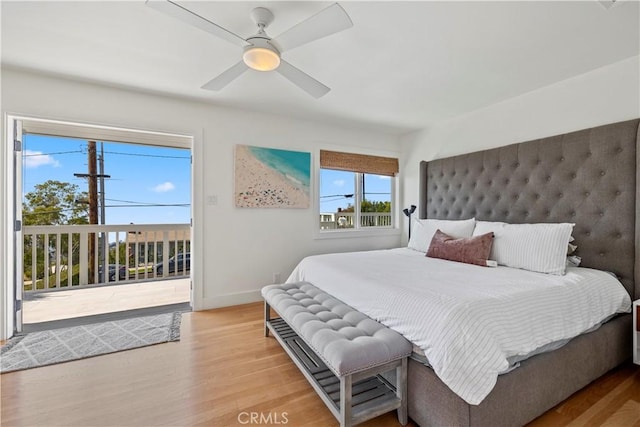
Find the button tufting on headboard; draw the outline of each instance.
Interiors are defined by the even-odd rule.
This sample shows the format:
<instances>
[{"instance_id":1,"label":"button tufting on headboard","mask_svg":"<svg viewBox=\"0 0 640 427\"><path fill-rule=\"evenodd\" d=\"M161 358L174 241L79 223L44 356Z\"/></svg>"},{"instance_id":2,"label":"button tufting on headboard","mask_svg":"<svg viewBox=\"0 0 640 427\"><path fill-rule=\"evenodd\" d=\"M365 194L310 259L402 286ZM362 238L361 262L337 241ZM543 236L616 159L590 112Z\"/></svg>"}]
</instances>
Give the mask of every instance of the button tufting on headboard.
<instances>
[{"instance_id":1,"label":"button tufting on headboard","mask_svg":"<svg viewBox=\"0 0 640 427\"><path fill-rule=\"evenodd\" d=\"M639 126L638 119L478 152L422 163L421 168L421 191L427 191L420 195L420 216L441 219L466 219L474 216L479 220L515 222L572 222L576 224L573 234L583 266L614 272L633 296L640 297L640 283L634 286L634 277L640 278L640 263L637 258L640 231L636 221L640 221L637 179L637 164L640 154L638 150Z\"/></svg>"}]
</instances>

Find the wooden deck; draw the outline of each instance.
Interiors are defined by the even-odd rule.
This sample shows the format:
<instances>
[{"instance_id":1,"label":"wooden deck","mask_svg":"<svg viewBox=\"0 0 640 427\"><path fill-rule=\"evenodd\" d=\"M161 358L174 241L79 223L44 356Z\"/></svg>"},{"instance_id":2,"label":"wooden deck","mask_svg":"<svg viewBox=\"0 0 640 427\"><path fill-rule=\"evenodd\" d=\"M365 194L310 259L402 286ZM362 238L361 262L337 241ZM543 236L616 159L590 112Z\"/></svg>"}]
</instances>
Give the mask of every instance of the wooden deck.
<instances>
[{"instance_id":1,"label":"wooden deck","mask_svg":"<svg viewBox=\"0 0 640 427\"><path fill-rule=\"evenodd\" d=\"M128 311L152 307L190 302L190 278L181 278L135 283L109 285L79 289L55 291L45 293L25 294L23 302L23 324L31 324L98 315L108 313Z\"/></svg>"}]
</instances>

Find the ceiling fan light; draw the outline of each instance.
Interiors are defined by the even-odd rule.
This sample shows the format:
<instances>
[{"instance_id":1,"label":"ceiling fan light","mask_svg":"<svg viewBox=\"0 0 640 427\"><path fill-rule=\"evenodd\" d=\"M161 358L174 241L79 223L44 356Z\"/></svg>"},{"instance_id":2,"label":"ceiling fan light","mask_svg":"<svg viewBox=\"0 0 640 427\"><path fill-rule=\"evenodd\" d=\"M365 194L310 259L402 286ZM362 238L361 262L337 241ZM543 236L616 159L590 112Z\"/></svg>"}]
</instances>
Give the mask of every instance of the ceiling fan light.
<instances>
[{"instance_id":1,"label":"ceiling fan light","mask_svg":"<svg viewBox=\"0 0 640 427\"><path fill-rule=\"evenodd\" d=\"M251 47L246 49L243 55L243 60L247 66L255 70L262 71L271 71L276 69L280 64L280 58L278 54L271 49L260 47Z\"/></svg>"}]
</instances>

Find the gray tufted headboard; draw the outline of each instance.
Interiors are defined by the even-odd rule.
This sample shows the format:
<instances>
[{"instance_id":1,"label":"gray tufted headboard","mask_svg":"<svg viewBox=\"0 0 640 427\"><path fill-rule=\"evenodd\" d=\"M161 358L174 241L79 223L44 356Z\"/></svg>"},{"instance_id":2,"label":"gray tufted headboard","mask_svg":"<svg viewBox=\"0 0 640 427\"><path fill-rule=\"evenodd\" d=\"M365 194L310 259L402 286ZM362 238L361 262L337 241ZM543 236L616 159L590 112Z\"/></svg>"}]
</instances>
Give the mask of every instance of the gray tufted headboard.
<instances>
[{"instance_id":1,"label":"gray tufted headboard","mask_svg":"<svg viewBox=\"0 0 640 427\"><path fill-rule=\"evenodd\" d=\"M637 119L468 154L421 163L419 214L421 218L452 219L464 219L474 217L479 220L502 221L512 223L567 222L575 223L573 234L583 266L615 272L632 297L640 297L640 174L639 123Z\"/></svg>"}]
</instances>

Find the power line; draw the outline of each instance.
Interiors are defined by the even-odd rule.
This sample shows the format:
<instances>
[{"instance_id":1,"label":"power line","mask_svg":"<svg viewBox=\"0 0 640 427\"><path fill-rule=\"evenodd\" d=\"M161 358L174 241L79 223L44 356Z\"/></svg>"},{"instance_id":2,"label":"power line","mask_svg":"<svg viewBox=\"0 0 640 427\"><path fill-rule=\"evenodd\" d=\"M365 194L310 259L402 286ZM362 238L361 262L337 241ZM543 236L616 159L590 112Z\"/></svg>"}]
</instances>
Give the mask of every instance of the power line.
<instances>
[{"instance_id":1,"label":"power line","mask_svg":"<svg viewBox=\"0 0 640 427\"><path fill-rule=\"evenodd\" d=\"M25 154L23 154L23 157L29 157L42 156L55 155L64 154L79 153L83 153L83 151L81 150L76 150L74 151L69 151L57 152L45 153Z\"/></svg>"},{"instance_id":2,"label":"power line","mask_svg":"<svg viewBox=\"0 0 640 427\"><path fill-rule=\"evenodd\" d=\"M334 195L330 195L320 196L320 198L338 197L349 198L351 198L355 195L353 194L336 194Z\"/></svg>"},{"instance_id":3,"label":"power line","mask_svg":"<svg viewBox=\"0 0 640 427\"><path fill-rule=\"evenodd\" d=\"M190 206L190 203L165 204L131 201L127 200L113 199L106 198L105 200L116 202L119 202L133 204L131 207L145 207L166 206ZM131 205L106 205L106 207L114 207L129 206Z\"/></svg>"},{"instance_id":4,"label":"power line","mask_svg":"<svg viewBox=\"0 0 640 427\"><path fill-rule=\"evenodd\" d=\"M134 153L130 153L111 151L104 151L104 153L119 155L131 156L138 157L145 157L166 158L187 159L191 158L188 156L181 156L159 155L150 154ZM23 154L23 158L24 157L45 156L50 155L69 154L78 153L84 153L84 150L76 150L72 151L65 151L57 152L41 153Z\"/></svg>"},{"instance_id":5,"label":"power line","mask_svg":"<svg viewBox=\"0 0 640 427\"><path fill-rule=\"evenodd\" d=\"M120 208L125 207L132 208L155 207L190 207L190 204L146 204L144 205L106 205L105 208ZM34 212L23 212L22 216L43 215L48 214L75 210L77 208L54 208L56 209L41 210Z\"/></svg>"},{"instance_id":6,"label":"power line","mask_svg":"<svg viewBox=\"0 0 640 427\"><path fill-rule=\"evenodd\" d=\"M149 206L156 206L159 205L155 203L143 202L134 201L126 200L114 199L106 198L105 200L116 202L128 203L136 205Z\"/></svg>"},{"instance_id":7,"label":"power line","mask_svg":"<svg viewBox=\"0 0 640 427\"><path fill-rule=\"evenodd\" d=\"M77 208L56 208L54 209L42 210L31 212L23 212L21 216L39 215L68 211L72 211L76 209Z\"/></svg>"},{"instance_id":8,"label":"power line","mask_svg":"<svg viewBox=\"0 0 640 427\"><path fill-rule=\"evenodd\" d=\"M327 200L323 200L322 203L329 203L337 201L343 201L344 199L344 197L340 196L338 197L332 198Z\"/></svg>"},{"instance_id":9,"label":"power line","mask_svg":"<svg viewBox=\"0 0 640 427\"><path fill-rule=\"evenodd\" d=\"M186 203L188 204L155 204L133 205L107 205L104 207L109 208L123 207L132 208L136 208L157 207L190 207L190 204Z\"/></svg>"},{"instance_id":10,"label":"power line","mask_svg":"<svg viewBox=\"0 0 640 427\"><path fill-rule=\"evenodd\" d=\"M190 157L188 156L180 156L158 155L147 154L135 153L129 153L119 152L109 151L105 151L105 153L111 154L122 155L138 157L146 157L167 158L186 159L190 159Z\"/></svg>"},{"instance_id":11,"label":"power line","mask_svg":"<svg viewBox=\"0 0 640 427\"><path fill-rule=\"evenodd\" d=\"M353 194L333 194L335 195L330 195L320 196L320 198L338 197L351 198L355 195ZM390 193L388 192L366 192L365 195L390 195Z\"/></svg>"}]
</instances>

